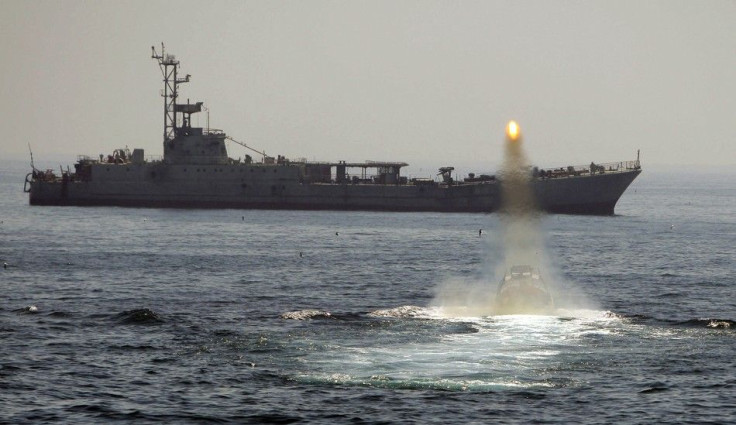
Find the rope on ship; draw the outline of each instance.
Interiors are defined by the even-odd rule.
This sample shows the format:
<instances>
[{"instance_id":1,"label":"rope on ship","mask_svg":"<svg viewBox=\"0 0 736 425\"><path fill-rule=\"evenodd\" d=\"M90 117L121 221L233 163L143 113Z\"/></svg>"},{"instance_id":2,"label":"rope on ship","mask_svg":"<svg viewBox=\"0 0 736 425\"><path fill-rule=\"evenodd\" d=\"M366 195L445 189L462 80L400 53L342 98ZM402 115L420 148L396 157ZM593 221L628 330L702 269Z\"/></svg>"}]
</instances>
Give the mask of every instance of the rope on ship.
<instances>
[{"instance_id":1,"label":"rope on ship","mask_svg":"<svg viewBox=\"0 0 736 425\"><path fill-rule=\"evenodd\" d=\"M268 155L263 151L259 151L247 145L243 142L238 141L233 138L230 136L226 136L226 140L227 139L233 142L261 155L265 158Z\"/></svg>"}]
</instances>

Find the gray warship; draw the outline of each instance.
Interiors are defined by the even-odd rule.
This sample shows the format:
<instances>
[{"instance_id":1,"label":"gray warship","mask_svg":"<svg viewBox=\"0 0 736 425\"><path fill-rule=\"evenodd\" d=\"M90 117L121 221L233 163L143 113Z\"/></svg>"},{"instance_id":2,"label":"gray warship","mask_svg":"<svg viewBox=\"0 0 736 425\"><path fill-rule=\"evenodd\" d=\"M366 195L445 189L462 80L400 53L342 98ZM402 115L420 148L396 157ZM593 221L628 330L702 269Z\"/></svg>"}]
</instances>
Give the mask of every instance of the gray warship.
<instances>
[{"instance_id":1,"label":"gray warship","mask_svg":"<svg viewBox=\"0 0 736 425\"><path fill-rule=\"evenodd\" d=\"M325 210L370 210L420 212L495 212L501 207L502 179L492 175L471 173L464 179L453 178L454 167L440 167L436 179L401 176L401 169L409 164L402 162L321 162L289 159L280 155L272 157L230 137L222 130L192 127L191 115L203 111L203 103L177 103L180 85L190 81L190 75L179 77L179 61L172 55L166 54L162 43L160 54L152 46L152 58L157 61L163 75L164 121L163 158L147 160L142 149L117 148L112 154L97 157L79 156L73 170L60 168L59 173L34 168L26 177L24 191L28 192L30 205L77 206L118 206L141 207ZM542 169L535 167L528 170L538 209L553 213L612 215L617 202L628 186L641 172L638 154L633 161ZM238 144L260 155L257 162L249 155L237 160L228 156L226 140Z\"/></svg>"}]
</instances>

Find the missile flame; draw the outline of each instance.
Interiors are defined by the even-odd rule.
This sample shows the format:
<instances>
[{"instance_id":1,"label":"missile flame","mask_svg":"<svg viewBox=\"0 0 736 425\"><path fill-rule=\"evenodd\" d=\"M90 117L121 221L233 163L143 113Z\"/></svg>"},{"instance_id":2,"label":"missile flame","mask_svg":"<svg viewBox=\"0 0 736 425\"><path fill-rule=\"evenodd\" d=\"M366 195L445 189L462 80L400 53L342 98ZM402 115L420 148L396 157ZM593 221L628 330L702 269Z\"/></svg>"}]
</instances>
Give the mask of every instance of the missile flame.
<instances>
[{"instance_id":1,"label":"missile flame","mask_svg":"<svg viewBox=\"0 0 736 425\"><path fill-rule=\"evenodd\" d=\"M516 122L512 120L507 125L506 130L506 134L508 138L512 141L517 141L520 137L520 129L517 123Z\"/></svg>"}]
</instances>

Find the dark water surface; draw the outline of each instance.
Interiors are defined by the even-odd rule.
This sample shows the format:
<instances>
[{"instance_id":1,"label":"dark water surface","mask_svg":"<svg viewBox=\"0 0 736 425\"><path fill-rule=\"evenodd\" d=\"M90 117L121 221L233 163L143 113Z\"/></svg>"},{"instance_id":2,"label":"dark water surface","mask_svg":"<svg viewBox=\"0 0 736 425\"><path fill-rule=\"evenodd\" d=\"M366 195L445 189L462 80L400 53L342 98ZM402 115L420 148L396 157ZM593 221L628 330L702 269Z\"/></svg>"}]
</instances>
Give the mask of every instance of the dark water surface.
<instances>
[{"instance_id":1,"label":"dark water surface","mask_svg":"<svg viewBox=\"0 0 736 425\"><path fill-rule=\"evenodd\" d=\"M438 288L495 292L502 252L497 215L465 214L132 209L124 208L29 207L21 190L25 164L3 162L0 172L0 262L8 263L0 274L0 422L97 424L102 422L231 423L397 423L726 423L736 416L736 192L733 175L643 173L622 198L613 217L547 216L541 224L550 263L542 270L555 285L561 306L553 316L452 315L434 298Z\"/></svg>"}]
</instances>

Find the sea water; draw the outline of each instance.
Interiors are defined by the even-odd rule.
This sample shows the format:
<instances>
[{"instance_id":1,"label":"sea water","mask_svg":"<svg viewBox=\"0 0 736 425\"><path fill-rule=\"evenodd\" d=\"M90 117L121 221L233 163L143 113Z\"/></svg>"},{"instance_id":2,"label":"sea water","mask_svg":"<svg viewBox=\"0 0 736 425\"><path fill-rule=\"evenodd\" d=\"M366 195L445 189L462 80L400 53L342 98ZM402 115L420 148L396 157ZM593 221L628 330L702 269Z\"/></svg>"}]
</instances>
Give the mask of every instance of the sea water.
<instances>
[{"instance_id":1,"label":"sea water","mask_svg":"<svg viewBox=\"0 0 736 425\"><path fill-rule=\"evenodd\" d=\"M726 423L736 415L736 186L733 174L643 172L622 197L612 217L552 215L542 217L539 224L547 259L541 272L554 288L559 304L553 315L497 315L445 303L448 292L470 303L492 298L501 277L502 227L498 214L470 214L152 209L101 207L31 207L22 189L26 165L4 161L0 168L0 263L8 263L0 272L0 423L60 422L90 424L119 421L141 423L377 423Z\"/></svg>"}]
</instances>

